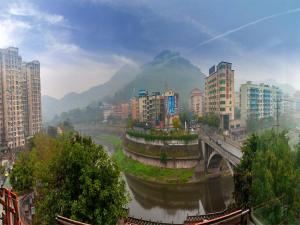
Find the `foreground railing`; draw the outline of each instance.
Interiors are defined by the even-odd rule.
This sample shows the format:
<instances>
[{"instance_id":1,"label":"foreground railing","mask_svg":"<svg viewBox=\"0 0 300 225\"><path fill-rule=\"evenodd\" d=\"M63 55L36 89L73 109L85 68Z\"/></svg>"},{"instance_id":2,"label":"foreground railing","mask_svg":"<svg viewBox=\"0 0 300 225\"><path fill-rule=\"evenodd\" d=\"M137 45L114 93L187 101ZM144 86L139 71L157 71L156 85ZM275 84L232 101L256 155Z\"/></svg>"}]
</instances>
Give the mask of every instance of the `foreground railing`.
<instances>
[{"instance_id":1,"label":"foreground railing","mask_svg":"<svg viewBox=\"0 0 300 225\"><path fill-rule=\"evenodd\" d=\"M90 224L84 223L70 219L68 219L68 218L57 215L56 217L56 221L60 224L65 225L92 225Z\"/></svg>"},{"instance_id":2,"label":"foreground railing","mask_svg":"<svg viewBox=\"0 0 300 225\"><path fill-rule=\"evenodd\" d=\"M5 188L0 188L0 204L2 205L3 209L1 217L2 224L7 225L19 225L23 224L21 221L19 214L18 200L18 196L16 194Z\"/></svg>"}]
</instances>

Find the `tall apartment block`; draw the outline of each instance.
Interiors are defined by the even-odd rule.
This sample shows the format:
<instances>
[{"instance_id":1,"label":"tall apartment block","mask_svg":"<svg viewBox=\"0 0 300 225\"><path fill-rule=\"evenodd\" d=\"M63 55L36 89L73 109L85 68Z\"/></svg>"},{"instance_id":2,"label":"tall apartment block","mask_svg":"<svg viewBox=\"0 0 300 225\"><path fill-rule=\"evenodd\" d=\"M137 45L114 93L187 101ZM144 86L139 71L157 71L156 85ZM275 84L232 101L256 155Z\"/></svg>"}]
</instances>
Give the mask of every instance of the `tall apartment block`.
<instances>
[{"instance_id":1,"label":"tall apartment block","mask_svg":"<svg viewBox=\"0 0 300 225\"><path fill-rule=\"evenodd\" d=\"M142 90L139 91L138 102L138 109L136 115L138 115L138 118L139 122L148 123L155 126L162 126L162 120L164 116L164 99L160 92L154 92L151 94L148 93L148 91Z\"/></svg>"},{"instance_id":2,"label":"tall apartment block","mask_svg":"<svg viewBox=\"0 0 300 225\"><path fill-rule=\"evenodd\" d=\"M39 61L34 61L26 63L24 62L22 66L22 70L23 102L24 123L25 133L25 137L29 137L34 135L40 131L41 131L42 127L41 103L41 96L40 73L40 65Z\"/></svg>"},{"instance_id":3,"label":"tall apartment block","mask_svg":"<svg viewBox=\"0 0 300 225\"><path fill-rule=\"evenodd\" d=\"M234 88L234 70L232 70L232 64L227 62L221 62L216 66L211 67L209 71L209 76L205 80L205 114L211 113L215 114L220 117L221 122L220 127L228 131L229 127L230 121L234 119L235 95Z\"/></svg>"},{"instance_id":4,"label":"tall apartment block","mask_svg":"<svg viewBox=\"0 0 300 225\"><path fill-rule=\"evenodd\" d=\"M189 97L189 110L199 117L203 116L203 102L204 98L203 94L200 89L196 88L192 90Z\"/></svg>"},{"instance_id":5,"label":"tall apartment block","mask_svg":"<svg viewBox=\"0 0 300 225\"><path fill-rule=\"evenodd\" d=\"M280 114L282 110L282 102L283 94L281 90L277 87L264 84L263 83L259 84L254 84L250 81L245 84L242 84L240 88L240 94L241 116L241 124L246 125L247 120L250 118L254 118L258 119L272 117L276 118L277 112Z\"/></svg>"},{"instance_id":6,"label":"tall apartment block","mask_svg":"<svg viewBox=\"0 0 300 225\"><path fill-rule=\"evenodd\" d=\"M10 47L6 49L0 49L0 135L1 145L10 148L18 148L24 146L25 142L25 138L33 135L41 130L42 123L41 114L41 99L40 76L40 66L38 61L34 61L29 63L22 62L21 56L19 56L18 49Z\"/></svg>"}]
</instances>

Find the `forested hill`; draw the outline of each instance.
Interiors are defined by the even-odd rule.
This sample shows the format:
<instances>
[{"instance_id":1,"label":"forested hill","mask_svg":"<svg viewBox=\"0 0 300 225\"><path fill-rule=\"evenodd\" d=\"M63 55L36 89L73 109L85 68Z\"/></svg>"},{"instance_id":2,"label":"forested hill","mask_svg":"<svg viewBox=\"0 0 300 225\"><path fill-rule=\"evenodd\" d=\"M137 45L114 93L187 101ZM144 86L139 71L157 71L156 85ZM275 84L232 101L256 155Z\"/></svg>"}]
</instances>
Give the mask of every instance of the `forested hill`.
<instances>
[{"instance_id":1,"label":"forested hill","mask_svg":"<svg viewBox=\"0 0 300 225\"><path fill-rule=\"evenodd\" d=\"M181 56L178 52L174 52L166 50L156 56L152 61L145 65L141 67L140 73L130 82L124 87L120 90L115 93L113 100L116 102L129 100L132 96L137 95L139 89L145 89L151 91L163 91L166 86L175 90L180 93L180 100L182 104L187 103L188 99L188 95L193 88L199 88L204 91L204 80L205 76L198 67L194 65L188 60Z\"/></svg>"}]
</instances>

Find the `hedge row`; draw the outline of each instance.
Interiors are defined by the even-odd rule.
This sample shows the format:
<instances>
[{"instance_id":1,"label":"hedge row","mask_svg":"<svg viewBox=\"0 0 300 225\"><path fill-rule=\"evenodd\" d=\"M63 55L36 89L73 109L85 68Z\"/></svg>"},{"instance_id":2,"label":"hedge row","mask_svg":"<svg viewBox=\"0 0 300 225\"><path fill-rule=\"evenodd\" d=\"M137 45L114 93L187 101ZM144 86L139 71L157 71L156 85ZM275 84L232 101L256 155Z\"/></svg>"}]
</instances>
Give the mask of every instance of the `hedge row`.
<instances>
[{"instance_id":1,"label":"hedge row","mask_svg":"<svg viewBox=\"0 0 300 225\"><path fill-rule=\"evenodd\" d=\"M166 133L162 134L148 134L136 131L131 130L127 130L127 134L130 136L137 138L142 138L146 140L147 141L158 141L156 140L164 141L168 141L175 140L187 142L195 140L199 137L198 136L197 134L173 134L175 133L169 134Z\"/></svg>"}]
</instances>

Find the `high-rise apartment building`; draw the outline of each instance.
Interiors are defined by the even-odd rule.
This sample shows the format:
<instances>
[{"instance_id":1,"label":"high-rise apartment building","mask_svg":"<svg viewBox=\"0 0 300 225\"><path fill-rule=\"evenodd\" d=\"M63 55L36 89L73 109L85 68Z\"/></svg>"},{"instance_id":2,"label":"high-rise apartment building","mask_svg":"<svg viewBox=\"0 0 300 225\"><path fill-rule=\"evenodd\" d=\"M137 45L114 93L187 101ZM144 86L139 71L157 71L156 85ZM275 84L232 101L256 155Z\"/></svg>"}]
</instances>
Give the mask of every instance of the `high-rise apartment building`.
<instances>
[{"instance_id":1,"label":"high-rise apartment building","mask_svg":"<svg viewBox=\"0 0 300 225\"><path fill-rule=\"evenodd\" d=\"M148 93L148 91L142 90L139 91L138 102L138 111L137 113L139 122L148 123L155 126L162 126L162 122L164 117L164 97L159 93L161 92L154 92L151 94Z\"/></svg>"},{"instance_id":2,"label":"high-rise apartment building","mask_svg":"<svg viewBox=\"0 0 300 225\"><path fill-rule=\"evenodd\" d=\"M281 90L277 87L264 84L263 83L259 84L254 84L250 81L245 84L242 84L240 88L240 94L241 116L241 124L246 125L247 120L250 118L254 118L258 119L272 117L276 118L277 114L280 114L282 110L282 102L283 94Z\"/></svg>"},{"instance_id":3,"label":"high-rise apartment building","mask_svg":"<svg viewBox=\"0 0 300 225\"><path fill-rule=\"evenodd\" d=\"M37 61L33 61L28 63L23 63L22 67L23 91L23 105L25 136L28 137L32 136L41 131L42 127L41 96L40 73L40 63Z\"/></svg>"},{"instance_id":4,"label":"high-rise apartment building","mask_svg":"<svg viewBox=\"0 0 300 225\"><path fill-rule=\"evenodd\" d=\"M199 117L203 116L203 97L204 97L200 89L196 88L192 90L189 97L189 110Z\"/></svg>"},{"instance_id":5,"label":"high-rise apartment building","mask_svg":"<svg viewBox=\"0 0 300 225\"><path fill-rule=\"evenodd\" d=\"M221 122L220 127L228 131L229 127L230 121L234 119L235 95L234 88L234 70L232 70L232 64L227 62L221 62L216 66L211 67L209 71L209 76L205 80L205 114L211 113L215 114L220 117Z\"/></svg>"},{"instance_id":6,"label":"high-rise apartment building","mask_svg":"<svg viewBox=\"0 0 300 225\"><path fill-rule=\"evenodd\" d=\"M12 47L5 49L0 49L0 131L1 145L11 148L18 148L24 146L25 142L25 138L33 135L41 130L42 123L41 114L41 102L40 79L40 67L39 62L35 61L28 63L23 63L21 57L18 52L18 48L13 48Z\"/></svg>"}]
</instances>

